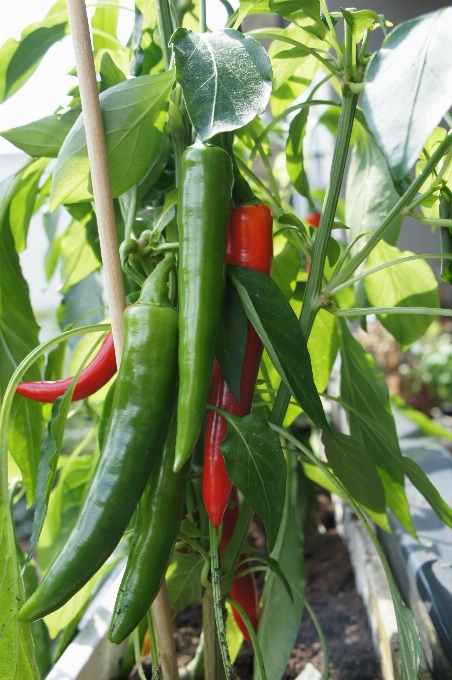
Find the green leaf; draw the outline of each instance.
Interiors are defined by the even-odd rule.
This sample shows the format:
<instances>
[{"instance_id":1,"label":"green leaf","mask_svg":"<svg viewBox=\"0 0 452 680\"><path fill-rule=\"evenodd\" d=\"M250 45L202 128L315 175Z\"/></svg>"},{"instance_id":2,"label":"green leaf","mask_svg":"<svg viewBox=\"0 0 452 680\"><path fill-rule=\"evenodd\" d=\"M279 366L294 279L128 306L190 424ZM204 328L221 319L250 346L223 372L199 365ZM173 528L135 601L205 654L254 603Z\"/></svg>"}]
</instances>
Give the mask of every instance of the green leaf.
<instances>
[{"instance_id":1,"label":"green leaf","mask_svg":"<svg viewBox=\"0 0 452 680\"><path fill-rule=\"evenodd\" d=\"M75 380L63 396L57 398L52 406L51 416L48 425L48 434L42 446L42 450L38 468L38 477L36 491L36 506L28 555L25 566L29 563L36 548L46 515L50 496L57 469L67 418L71 404L72 396L75 386Z\"/></svg>"},{"instance_id":2,"label":"green leaf","mask_svg":"<svg viewBox=\"0 0 452 680\"><path fill-rule=\"evenodd\" d=\"M403 179L411 169L428 136L452 104L452 95L449 75L452 68L452 46L450 40L450 23L452 19L452 7L446 7L403 23L394 30L384 42L382 48L374 56L367 69L364 108L369 125L385 155L396 179Z\"/></svg>"},{"instance_id":3,"label":"green leaf","mask_svg":"<svg viewBox=\"0 0 452 680\"><path fill-rule=\"evenodd\" d=\"M176 78L182 87L187 108L192 123L201 140L206 140L220 132L231 131L241 127L253 119L257 113L263 113L268 103L271 90L271 67L267 54L259 42L233 29L227 29L212 33L197 34L180 27L172 36L171 41L176 59Z\"/></svg>"},{"instance_id":4,"label":"green leaf","mask_svg":"<svg viewBox=\"0 0 452 680\"><path fill-rule=\"evenodd\" d=\"M292 477L293 473L290 466L286 490L286 499L281 527L276 544L271 556L275 559L288 580L293 596L293 603L281 579L274 573L267 574L260 604L261 608L258 630L258 637L268 678L282 678L298 634L304 607L304 597L306 580L304 562L303 541L294 519L294 505ZM259 671L255 666L254 679L259 680Z\"/></svg>"},{"instance_id":5,"label":"green leaf","mask_svg":"<svg viewBox=\"0 0 452 680\"><path fill-rule=\"evenodd\" d=\"M309 108L305 107L294 117L290 124L289 133L286 146L286 164L289 175L293 185L300 195L305 197L312 202L310 194L309 185L304 165L304 161L303 144L306 133L306 128L309 112Z\"/></svg>"},{"instance_id":6,"label":"green leaf","mask_svg":"<svg viewBox=\"0 0 452 680\"><path fill-rule=\"evenodd\" d=\"M351 160L346 183L346 211L345 222L350 228L347 236L349 244L355 240L359 235L376 230L400 198L394 188L384 156L372 136L361 130L357 137L357 142L352 151ZM386 235L384 239L392 245L396 244L401 225L400 219ZM353 254L362 248L366 239L361 238L352 249Z\"/></svg>"},{"instance_id":7,"label":"green leaf","mask_svg":"<svg viewBox=\"0 0 452 680\"><path fill-rule=\"evenodd\" d=\"M51 8L42 22L29 24L22 32L20 42L10 37L0 48L0 104L12 96L26 82L36 69L49 48L55 43L61 40L69 33L69 27L66 6L66 0L58 0Z\"/></svg>"},{"instance_id":8,"label":"green leaf","mask_svg":"<svg viewBox=\"0 0 452 680\"><path fill-rule=\"evenodd\" d=\"M77 108L69 111L63 114L56 114L48 116L28 124L2 132L1 136L29 155L37 157L56 158L63 143L66 137L81 111Z\"/></svg>"},{"instance_id":9,"label":"green leaf","mask_svg":"<svg viewBox=\"0 0 452 680\"><path fill-rule=\"evenodd\" d=\"M391 395L391 402L395 409L412 422L416 424L420 431L425 435L438 437L452 441L452 432L427 416L420 411L409 406L402 397L395 395Z\"/></svg>"},{"instance_id":10,"label":"green leaf","mask_svg":"<svg viewBox=\"0 0 452 680\"><path fill-rule=\"evenodd\" d=\"M240 402L240 393L243 362L245 357L248 334L248 325L247 317L240 299L235 288L230 280L226 279L225 293L222 304L219 329L217 337L215 354L220 366L224 379L235 398Z\"/></svg>"},{"instance_id":11,"label":"green leaf","mask_svg":"<svg viewBox=\"0 0 452 680\"><path fill-rule=\"evenodd\" d=\"M283 293L269 276L255 270L237 266L229 266L228 271L239 294L248 317L256 330L278 373L302 408L318 427L328 432L332 432L326 418L320 398L315 387L310 358L307 347L298 319Z\"/></svg>"},{"instance_id":12,"label":"green leaf","mask_svg":"<svg viewBox=\"0 0 452 680\"><path fill-rule=\"evenodd\" d=\"M403 263L383 269L365 278L365 289L370 305L377 307L440 307L437 281L431 268L425 260L417 260ZM395 315L379 315L378 317L383 325L395 338L403 349L407 349L412 343L423 335L432 323L434 317L423 315ZM372 268L384 263L414 254L409 251L402 252L397 248L391 246L381 240L370 255L367 262L367 268Z\"/></svg>"},{"instance_id":13,"label":"green leaf","mask_svg":"<svg viewBox=\"0 0 452 680\"><path fill-rule=\"evenodd\" d=\"M21 252L25 249L28 232L29 223L34 210L38 191L38 187L42 174L49 162L47 158L41 158L29 164L22 174L16 191L11 201L9 211L9 218L17 252Z\"/></svg>"},{"instance_id":14,"label":"green leaf","mask_svg":"<svg viewBox=\"0 0 452 680\"><path fill-rule=\"evenodd\" d=\"M347 23L352 28L352 38L355 44L359 43L363 37L366 30L371 27L376 23L380 24L383 30L386 30L382 17L375 12L371 10L351 11L341 8L341 11Z\"/></svg>"},{"instance_id":15,"label":"green leaf","mask_svg":"<svg viewBox=\"0 0 452 680\"><path fill-rule=\"evenodd\" d=\"M402 462L405 473L413 484L425 498L442 521L450 527L452 527L452 509L443 499L435 487L431 482L424 472L415 461L403 455Z\"/></svg>"},{"instance_id":16,"label":"green leaf","mask_svg":"<svg viewBox=\"0 0 452 680\"><path fill-rule=\"evenodd\" d=\"M228 433L219 448L224 457L228 476L241 492L255 512L262 517L266 529L269 552L274 548L283 513L286 478L286 464L279 438L269 427L267 421L253 414L241 418L232 415L220 409L215 409L224 417L228 425Z\"/></svg>"},{"instance_id":17,"label":"green leaf","mask_svg":"<svg viewBox=\"0 0 452 680\"><path fill-rule=\"evenodd\" d=\"M321 393L326 389L337 354L339 346L339 337L336 322L334 316L324 310L320 310L316 317L308 342L308 349L311 360L314 380L317 390Z\"/></svg>"},{"instance_id":18,"label":"green leaf","mask_svg":"<svg viewBox=\"0 0 452 680\"><path fill-rule=\"evenodd\" d=\"M320 10L320 0L270 0L269 3L270 8L273 12L282 16L308 32L313 34L323 40L328 33L328 29L321 19Z\"/></svg>"},{"instance_id":19,"label":"green leaf","mask_svg":"<svg viewBox=\"0 0 452 680\"><path fill-rule=\"evenodd\" d=\"M93 41L95 50L106 49L118 49L118 44L116 34L119 10L110 5L106 7L96 7L96 10L91 20L91 23L93 31ZM102 33L102 35L93 30L96 29ZM119 0L112 0L113 3L117 3Z\"/></svg>"},{"instance_id":20,"label":"green leaf","mask_svg":"<svg viewBox=\"0 0 452 680\"><path fill-rule=\"evenodd\" d=\"M101 85L101 92L102 92L118 84L127 80L126 76L121 69L117 66L108 52L105 52L102 56L100 69Z\"/></svg>"},{"instance_id":21,"label":"green leaf","mask_svg":"<svg viewBox=\"0 0 452 680\"><path fill-rule=\"evenodd\" d=\"M24 600L23 585L19 579L17 557L13 531L12 521L9 511L8 497L4 492L8 487L2 483L0 493L0 620L1 624L0 647L0 677L5 680L38 680L38 671L35 660L30 626L19 623L17 619L18 611ZM2 465L6 472L6 466L2 460Z\"/></svg>"},{"instance_id":22,"label":"green leaf","mask_svg":"<svg viewBox=\"0 0 452 680\"><path fill-rule=\"evenodd\" d=\"M8 383L17 366L39 343L38 339L39 327L36 322L30 302L28 285L23 276L12 236L9 217L9 202L20 181L20 172L9 186L9 192L3 198L0 209L0 400L2 401ZM41 406L29 400L23 400L16 397L11 416L13 429L10 433L10 452L21 471L27 490L27 501L32 504L36 484L39 455L39 446L36 441L41 435ZM38 362L26 372L23 379L32 381L41 379ZM3 192L0 184L0 197Z\"/></svg>"},{"instance_id":23,"label":"green leaf","mask_svg":"<svg viewBox=\"0 0 452 680\"><path fill-rule=\"evenodd\" d=\"M301 264L300 256L298 251L294 245L282 234L278 234L274 239L274 256L271 276L289 301L295 289L295 284Z\"/></svg>"},{"instance_id":24,"label":"green leaf","mask_svg":"<svg viewBox=\"0 0 452 680\"><path fill-rule=\"evenodd\" d=\"M294 603L294 600L291 588L289 583L278 562L273 558L269 556L265 557L261 557L257 558L260 563L267 565L268 569L280 579L292 603Z\"/></svg>"},{"instance_id":25,"label":"green leaf","mask_svg":"<svg viewBox=\"0 0 452 680\"><path fill-rule=\"evenodd\" d=\"M108 89L100 95L100 100L104 127L111 186L113 197L117 197L132 187L149 166L161 143L170 92L174 81L174 70L161 74L145 76L126 81ZM73 203L93 199L83 118L81 114L66 138L60 151L54 172L50 200L52 211L63 203Z\"/></svg>"},{"instance_id":26,"label":"green leaf","mask_svg":"<svg viewBox=\"0 0 452 680\"><path fill-rule=\"evenodd\" d=\"M97 257L87 239L86 230L85 226L92 216L90 211L82 221L74 219L69 225L60 242L60 254L63 261L62 267L63 285L63 292L65 293L75 284L79 282L100 267L100 263Z\"/></svg>"},{"instance_id":27,"label":"green leaf","mask_svg":"<svg viewBox=\"0 0 452 680\"><path fill-rule=\"evenodd\" d=\"M341 320L339 327L341 354L341 396L357 413L349 409L348 414L351 435L355 441L362 443L364 448L369 451L377 467L380 478L383 485L387 504L402 524L412 535L416 535L405 492L402 462L394 420L390 407L388 390L384 375L373 357L366 353L358 341L352 336L345 321ZM386 439L379 437L358 414L362 414L381 424Z\"/></svg>"},{"instance_id":28,"label":"green leaf","mask_svg":"<svg viewBox=\"0 0 452 680\"><path fill-rule=\"evenodd\" d=\"M199 554L185 554L174 551L173 555L166 574L166 580L171 608L175 611L179 611L190 604L197 602L201 602L202 594L201 574L205 563L204 557Z\"/></svg>"},{"instance_id":29,"label":"green leaf","mask_svg":"<svg viewBox=\"0 0 452 680\"><path fill-rule=\"evenodd\" d=\"M386 513L385 493L373 459L366 446L359 442L354 441L352 437L335 431L335 440L324 434L322 438L326 455L335 475L347 489L357 503L366 510L377 523L384 528L388 528Z\"/></svg>"}]
</instances>

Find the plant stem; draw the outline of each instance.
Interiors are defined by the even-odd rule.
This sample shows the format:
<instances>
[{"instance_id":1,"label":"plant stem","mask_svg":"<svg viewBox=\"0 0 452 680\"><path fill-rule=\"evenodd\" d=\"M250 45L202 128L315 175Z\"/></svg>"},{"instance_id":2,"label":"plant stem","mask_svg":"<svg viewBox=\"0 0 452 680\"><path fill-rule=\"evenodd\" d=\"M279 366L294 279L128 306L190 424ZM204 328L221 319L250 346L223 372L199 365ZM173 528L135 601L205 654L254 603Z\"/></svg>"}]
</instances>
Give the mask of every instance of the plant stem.
<instances>
[{"instance_id":1,"label":"plant stem","mask_svg":"<svg viewBox=\"0 0 452 680\"><path fill-rule=\"evenodd\" d=\"M337 276L334 281L334 286L339 285L349 279L360 265L368 256L378 243L386 234L397 220L405 206L410 203L424 183L426 178L432 171L452 143L452 132L450 132L443 141L419 174L393 208L389 213L378 229L373 233L369 240L358 253L356 253L350 261Z\"/></svg>"},{"instance_id":2,"label":"plant stem","mask_svg":"<svg viewBox=\"0 0 452 680\"><path fill-rule=\"evenodd\" d=\"M201 33L205 33L207 29L206 16L206 0L199 0L199 32Z\"/></svg>"},{"instance_id":3,"label":"plant stem","mask_svg":"<svg viewBox=\"0 0 452 680\"><path fill-rule=\"evenodd\" d=\"M316 316L321 306L320 299L320 293L323 281L323 273L329 240L333 224L343 178L358 96L345 91L340 114L337 139L332 161L330 181L326 194L318 231L312 251L311 266L307 283L300 319L301 327L307 343ZM290 392L285 384L281 383L271 415L271 422L281 426L290 400Z\"/></svg>"},{"instance_id":4,"label":"plant stem","mask_svg":"<svg viewBox=\"0 0 452 680\"><path fill-rule=\"evenodd\" d=\"M150 646L153 674L159 666L158 654L156 637L154 627L150 610L148 610L147 615L148 628L150 640Z\"/></svg>"},{"instance_id":5,"label":"plant stem","mask_svg":"<svg viewBox=\"0 0 452 680\"><path fill-rule=\"evenodd\" d=\"M329 655L328 644L321 626L319 621L313 609L308 600L304 598L303 602L310 615L315 627L321 643L322 649L324 656L324 667L323 680L329 680L330 676L329 667Z\"/></svg>"},{"instance_id":6,"label":"plant stem","mask_svg":"<svg viewBox=\"0 0 452 680\"><path fill-rule=\"evenodd\" d=\"M169 4L168 0L156 0L157 13L161 44L165 69L167 72L170 68L171 56L171 50L169 46L169 41L173 32L172 22L171 17Z\"/></svg>"},{"instance_id":7,"label":"plant stem","mask_svg":"<svg viewBox=\"0 0 452 680\"><path fill-rule=\"evenodd\" d=\"M219 559L218 555L219 551L219 546L217 529L210 523L209 528L211 555L211 574L214 612L218 638L224 668L227 680L236 680L236 676L233 669L228 648L224 623L222 601L221 592ZM209 677L206 672L206 677Z\"/></svg>"},{"instance_id":8,"label":"plant stem","mask_svg":"<svg viewBox=\"0 0 452 680\"><path fill-rule=\"evenodd\" d=\"M257 635L244 609L238 602L231 598L227 598L227 600L237 611L244 622L251 639L256 657L256 661L258 666L261 680L267 680L267 677L263 660L261 648L258 639Z\"/></svg>"},{"instance_id":9,"label":"plant stem","mask_svg":"<svg viewBox=\"0 0 452 680\"><path fill-rule=\"evenodd\" d=\"M165 580L162 585L157 596L151 606L151 610L154 627L156 633L158 654L163 676L165 680L178 680L178 673L176 651L171 619L169 603Z\"/></svg>"},{"instance_id":10,"label":"plant stem","mask_svg":"<svg viewBox=\"0 0 452 680\"><path fill-rule=\"evenodd\" d=\"M336 316L343 317L347 317L386 314L403 314L407 315L412 314L419 314L437 316L448 316L452 317L452 309L421 307L371 307L367 308L360 308L338 309L334 310L326 309Z\"/></svg>"},{"instance_id":11,"label":"plant stem","mask_svg":"<svg viewBox=\"0 0 452 680\"><path fill-rule=\"evenodd\" d=\"M213 591L211 587L206 587L203 592L202 601L202 612L204 640L204 678L211 680L225 680L225 675L217 633L216 629Z\"/></svg>"}]
</instances>

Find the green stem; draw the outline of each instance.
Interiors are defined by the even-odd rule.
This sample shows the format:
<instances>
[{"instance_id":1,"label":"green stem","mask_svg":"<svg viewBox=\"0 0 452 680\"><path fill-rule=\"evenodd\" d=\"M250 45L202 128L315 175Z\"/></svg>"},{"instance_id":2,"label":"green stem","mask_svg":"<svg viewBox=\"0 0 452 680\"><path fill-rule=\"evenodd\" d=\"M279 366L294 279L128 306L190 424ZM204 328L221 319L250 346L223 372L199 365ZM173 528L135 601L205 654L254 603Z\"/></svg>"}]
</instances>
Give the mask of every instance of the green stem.
<instances>
[{"instance_id":1,"label":"green stem","mask_svg":"<svg viewBox=\"0 0 452 680\"><path fill-rule=\"evenodd\" d=\"M265 185L241 159L236 156L235 155L235 159L238 167L241 171L244 174L250 179L252 180L266 198L267 202L272 206L273 211L277 214L282 214L284 211L282 207L268 189Z\"/></svg>"},{"instance_id":2,"label":"green stem","mask_svg":"<svg viewBox=\"0 0 452 680\"><path fill-rule=\"evenodd\" d=\"M445 227L452 228L452 219L445 219L431 218L425 217L418 213L413 212L407 209L403 214L414 219L423 224L430 226L439 227Z\"/></svg>"},{"instance_id":3,"label":"green stem","mask_svg":"<svg viewBox=\"0 0 452 680\"><path fill-rule=\"evenodd\" d=\"M136 215L137 203L138 187L136 183L131 190L131 198L125 222L125 234L124 239L126 240L130 238L132 233L134 223Z\"/></svg>"},{"instance_id":4,"label":"green stem","mask_svg":"<svg viewBox=\"0 0 452 680\"><path fill-rule=\"evenodd\" d=\"M305 597L303 600L304 605L308 611L313 622L320 640L324 657L324 665L323 680L329 680L330 676L329 667L329 655L328 644L322 629L319 621L312 607Z\"/></svg>"},{"instance_id":5,"label":"green stem","mask_svg":"<svg viewBox=\"0 0 452 680\"><path fill-rule=\"evenodd\" d=\"M206 0L199 0L199 32L204 34L207 30L206 15Z\"/></svg>"},{"instance_id":6,"label":"green stem","mask_svg":"<svg viewBox=\"0 0 452 680\"><path fill-rule=\"evenodd\" d=\"M326 4L324 0L319 0L324 13L331 35L332 41L333 46L337 53L337 57L343 61L343 56L338 43L337 37L333 23Z\"/></svg>"},{"instance_id":7,"label":"green stem","mask_svg":"<svg viewBox=\"0 0 452 680\"><path fill-rule=\"evenodd\" d=\"M223 615L221 591L219 557L218 558L219 549L218 534L216 529L210 522L209 530L211 553L211 571L214 609L217 632L224 668L227 680L236 680L236 676L232 666L227 642Z\"/></svg>"},{"instance_id":8,"label":"green stem","mask_svg":"<svg viewBox=\"0 0 452 680\"><path fill-rule=\"evenodd\" d=\"M147 615L147 620L148 628L150 639L150 646L152 665L152 669L154 673L159 667L159 663L157 643L155 633L154 626L150 610L148 610Z\"/></svg>"},{"instance_id":9,"label":"green stem","mask_svg":"<svg viewBox=\"0 0 452 680\"><path fill-rule=\"evenodd\" d=\"M168 0L156 0L156 3L159 29L161 42L161 46L165 68L166 72L170 69L171 59L171 50L169 46L169 41L173 32L173 29L169 4Z\"/></svg>"},{"instance_id":10,"label":"green stem","mask_svg":"<svg viewBox=\"0 0 452 680\"><path fill-rule=\"evenodd\" d=\"M251 622L242 606L235 600L229 597L227 600L231 606L235 608L244 622L252 642L253 647L255 654L261 680L267 680L267 678L261 649L257 635Z\"/></svg>"},{"instance_id":11,"label":"green stem","mask_svg":"<svg viewBox=\"0 0 452 680\"><path fill-rule=\"evenodd\" d=\"M133 640L134 652L138 675L141 680L147 680L144 671L141 659L141 654L139 634L139 629L138 627L132 632Z\"/></svg>"},{"instance_id":12,"label":"green stem","mask_svg":"<svg viewBox=\"0 0 452 680\"><path fill-rule=\"evenodd\" d=\"M402 211L413 199L444 154L448 150L452 143L452 133L449 133L443 141L419 174L393 208L382 223L359 252L355 254L351 260L337 276L334 281L334 286L339 285L350 278L359 266L368 256L371 252L399 218Z\"/></svg>"},{"instance_id":13,"label":"green stem","mask_svg":"<svg viewBox=\"0 0 452 680\"><path fill-rule=\"evenodd\" d=\"M330 183L327 190L317 235L312 251L311 266L307 283L300 319L301 327L307 343L316 316L321 306L320 293L323 282L323 274L329 241L341 188L349 146L358 96L348 92L344 92L338 128L337 140L332 159ZM280 425L283 421L290 399L290 392L285 384L281 383L271 415L271 422Z\"/></svg>"}]
</instances>

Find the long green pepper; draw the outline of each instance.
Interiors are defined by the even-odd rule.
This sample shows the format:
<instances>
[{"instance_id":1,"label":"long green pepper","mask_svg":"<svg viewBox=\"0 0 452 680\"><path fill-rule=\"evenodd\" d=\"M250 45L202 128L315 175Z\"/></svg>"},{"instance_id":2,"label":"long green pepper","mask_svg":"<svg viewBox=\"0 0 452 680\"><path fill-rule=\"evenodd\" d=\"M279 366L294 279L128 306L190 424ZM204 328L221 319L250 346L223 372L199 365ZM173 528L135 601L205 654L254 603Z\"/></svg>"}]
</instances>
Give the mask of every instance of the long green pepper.
<instances>
[{"instance_id":1,"label":"long green pepper","mask_svg":"<svg viewBox=\"0 0 452 680\"><path fill-rule=\"evenodd\" d=\"M179 351L179 378L180 382L178 402L175 471L179 470L194 450L203 422L207 397L210 386L222 299L224 293L227 232L233 181L232 163L228 154L219 147L197 143L187 149L182 156L178 204L179 250L179 318L180 328Z\"/></svg>"},{"instance_id":2,"label":"long green pepper","mask_svg":"<svg viewBox=\"0 0 452 680\"><path fill-rule=\"evenodd\" d=\"M166 573L177 537L183 511L186 488L190 473L191 461L187 461L179 472L173 472L176 435L176 401L167 427L167 431L154 464L147 486L138 506L137 518L128 561L117 596L108 639L114 643L119 644L133 631L146 614L158 593Z\"/></svg>"},{"instance_id":3,"label":"long green pepper","mask_svg":"<svg viewBox=\"0 0 452 680\"><path fill-rule=\"evenodd\" d=\"M25 622L36 620L58 609L83 587L105 562L118 544L130 520L147 483L168 419L176 382L178 331L178 315L168 299L168 275L174 264L174 255L169 255L154 271L144 284L139 300L124 312L125 334L124 348L104 446L90 486L67 542L44 576L36 591L20 610L19 619Z\"/></svg>"}]
</instances>

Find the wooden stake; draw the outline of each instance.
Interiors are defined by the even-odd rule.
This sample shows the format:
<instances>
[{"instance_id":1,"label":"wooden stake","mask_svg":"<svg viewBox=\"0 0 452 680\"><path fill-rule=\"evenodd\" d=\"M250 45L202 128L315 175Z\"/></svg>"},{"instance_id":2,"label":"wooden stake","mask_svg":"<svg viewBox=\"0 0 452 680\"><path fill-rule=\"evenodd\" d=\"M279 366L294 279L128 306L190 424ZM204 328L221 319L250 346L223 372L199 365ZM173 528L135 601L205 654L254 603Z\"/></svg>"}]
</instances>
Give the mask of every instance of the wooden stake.
<instances>
[{"instance_id":1,"label":"wooden stake","mask_svg":"<svg viewBox=\"0 0 452 680\"><path fill-rule=\"evenodd\" d=\"M123 314L126 304L119 257L113 203L110 184L103 126L93 59L86 7L84 0L66 0L74 48L87 143L100 244L117 361L119 366L124 342ZM152 607L160 661L164 680L178 680L177 660L166 586L165 581Z\"/></svg>"},{"instance_id":2,"label":"wooden stake","mask_svg":"<svg viewBox=\"0 0 452 680\"><path fill-rule=\"evenodd\" d=\"M88 20L84 0L66 0L73 42L87 144L101 252L116 355L118 367L120 362L124 340L123 314L126 304L121 268L118 253L118 246L113 203L109 178L105 140L93 59Z\"/></svg>"},{"instance_id":3,"label":"wooden stake","mask_svg":"<svg viewBox=\"0 0 452 680\"><path fill-rule=\"evenodd\" d=\"M179 677L178 672L177 661L174 637L171 619L168 615L169 611L169 603L166 584L165 580L156 598L151 606L152 617L157 639L157 646L158 650L159 664L162 670L163 680L178 680Z\"/></svg>"}]
</instances>

